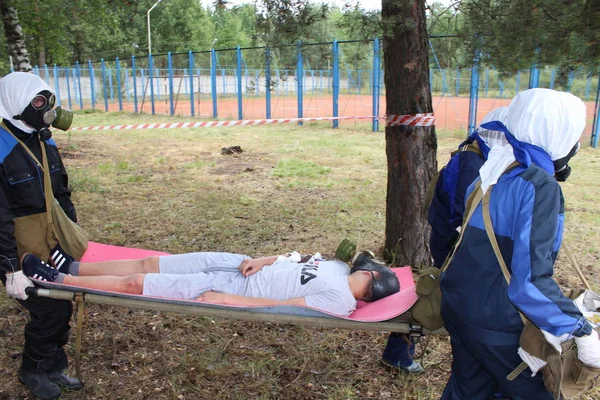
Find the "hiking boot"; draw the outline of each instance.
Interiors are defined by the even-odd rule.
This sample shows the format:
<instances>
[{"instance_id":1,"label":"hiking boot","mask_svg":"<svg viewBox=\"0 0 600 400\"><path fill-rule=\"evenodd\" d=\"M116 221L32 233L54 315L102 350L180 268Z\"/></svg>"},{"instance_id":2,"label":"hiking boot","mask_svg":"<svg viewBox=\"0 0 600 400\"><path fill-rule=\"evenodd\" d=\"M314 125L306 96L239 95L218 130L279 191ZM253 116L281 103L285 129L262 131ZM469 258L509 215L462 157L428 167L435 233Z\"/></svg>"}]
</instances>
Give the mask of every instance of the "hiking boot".
<instances>
[{"instance_id":1,"label":"hiking boot","mask_svg":"<svg viewBox=\"0 0 600 400\"><path fill-rule=\"evenodd\" d=\"M413 360L409 366L403 366L399 364L401 363L396 362L392 362L385 359L386 358L381 358L381 362L384 366L396 369L409 374L418 375L424 372L424 369L421 364Z\"/></svg>"},{"instance_id":2,"label":"hiking boot","mask_svg":"<svg viewBox=\"0 0 600 400\"><path fill-rule=\"evenodd\" d=\"M74 260L74 258L64 251L58 243L50 252L50 256L49 263L57 270L62 273L66 274L70 274L69 268L71 264Z\"/></svg>"},{"instance_id":3,"label":"hiking boot","mask_svg":"<svg viewBox=\"0 0 600 400\"><path fill-rule=\"evenodd\" d=\"M84 383L79 379L70 377L65 374L61 371L57 372L48 372L47 374L49 379L53 382L64 388L72 391L76 391L80 390L84 387Z\"/></svg>"},{"instance_id":4,"label":"hiking boot","mask_svg":"<svg viewBox=\"0 0 600 400\"><path fill-rule=\"evenodd\" d=\"M59 386L54 382L50 380L46 372L40 371L28 371L20 369L18 373L18 378L20 382L30 390L32 394L41 400L56 400L60 398L62 392Z\"/></svg>"},{"instance_id":5,"label":"hiking boot","mask_svg":"<svg viewBox=\"0 0 600 400\"><path fill-rule=\"evenodd\" d=\"M21 259L21 266L24 274L30 278L35 279L42 281L54 282L57 279L59 272L43 261L34 255L29 253L25 253Z\"/></svg>"}]
</instances>

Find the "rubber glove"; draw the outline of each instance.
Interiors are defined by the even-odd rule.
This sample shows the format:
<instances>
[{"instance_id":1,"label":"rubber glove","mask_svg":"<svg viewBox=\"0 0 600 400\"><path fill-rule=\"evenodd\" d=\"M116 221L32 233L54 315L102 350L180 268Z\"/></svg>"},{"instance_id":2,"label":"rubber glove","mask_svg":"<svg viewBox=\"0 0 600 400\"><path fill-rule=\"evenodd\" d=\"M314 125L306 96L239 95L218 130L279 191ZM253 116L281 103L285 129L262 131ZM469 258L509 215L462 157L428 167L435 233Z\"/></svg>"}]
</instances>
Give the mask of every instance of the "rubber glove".
<instances>
[{"instance_id":1,"label":"rubber glove","mask_svg":"<svg viewBox=\"0 0 600 400\"><path fill-rule=\"evenodd\" d=\"M575 337L576 342L578 350L578 359L588 366L596 368L600 368L600 339L597 331L593 330L591 334L586 336L580 337Z\"/></svg>"},{"instance_id":2,"label":"rubber glove","mask_svg":"<svg viewBox=\"0 0 600 400\"><path fill-rule=\"evenodd\" d=\"M19 299L24 300L28 299L28 295L26 292L26 288L35 286L32 282L28 277L23 274L23 271L16 271L15 273L6 273L6 291L8 296Z\"/></svg>"}]
</instances>

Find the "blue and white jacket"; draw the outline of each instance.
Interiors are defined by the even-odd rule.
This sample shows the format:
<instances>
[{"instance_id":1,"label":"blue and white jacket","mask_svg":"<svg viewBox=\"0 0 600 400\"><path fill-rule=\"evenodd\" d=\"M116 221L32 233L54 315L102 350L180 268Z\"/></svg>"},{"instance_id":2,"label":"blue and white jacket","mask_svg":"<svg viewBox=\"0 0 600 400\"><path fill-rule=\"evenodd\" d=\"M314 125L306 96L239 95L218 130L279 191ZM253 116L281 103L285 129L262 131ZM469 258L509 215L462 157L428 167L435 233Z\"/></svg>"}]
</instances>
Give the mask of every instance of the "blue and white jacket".
<instances>
[{"instance_id":1,"label":"blue and white jacket","mask_svg":"<svg viewBox=\"0 0 600 400\"><path fill-rule=\"evenodd\" d=\"M591 334L591 327L573 302L563 295L557 283L552 279L554 263L562 241L564 214L564 201L559 184L548 172L532 163L528 166L521 165L504 174L491 189L490 212L493 226L500 249L511 274L510 286L506 282L487 235L483 221L481 203L477 208L465 229L464 236L453 259L441 278L442 300L442 315L446 323L473 340L492 345L517 345L523 326L518 310L541 329L558 337L566 333L579 336ZM473 182L465 194L467 198L475 187Z\"/></svg>"}]
</instances>

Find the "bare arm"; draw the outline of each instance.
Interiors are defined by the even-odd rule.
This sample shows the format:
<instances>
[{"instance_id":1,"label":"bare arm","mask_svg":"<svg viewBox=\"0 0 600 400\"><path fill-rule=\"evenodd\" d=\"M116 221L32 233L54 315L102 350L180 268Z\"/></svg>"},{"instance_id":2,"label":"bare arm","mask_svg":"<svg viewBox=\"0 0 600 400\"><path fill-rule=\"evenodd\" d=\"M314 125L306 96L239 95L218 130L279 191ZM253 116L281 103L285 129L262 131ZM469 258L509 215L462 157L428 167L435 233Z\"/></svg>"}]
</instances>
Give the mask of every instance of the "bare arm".
<instances>
[{"instance_id":1,"label":"bare arm","mask_svg":"<svg viewBox=\"0 0 600 400\"><path fill-rule=\"evenodd\" d=\"M294 298L286 300L277 300L266 298L258 298L241 296L237 295L214 292L209 291L204 293L195 299L196 301L216 304L227 305L254 306L264 306L285 305L306 306L305 298Z\"/></svg>"}]
</instances>

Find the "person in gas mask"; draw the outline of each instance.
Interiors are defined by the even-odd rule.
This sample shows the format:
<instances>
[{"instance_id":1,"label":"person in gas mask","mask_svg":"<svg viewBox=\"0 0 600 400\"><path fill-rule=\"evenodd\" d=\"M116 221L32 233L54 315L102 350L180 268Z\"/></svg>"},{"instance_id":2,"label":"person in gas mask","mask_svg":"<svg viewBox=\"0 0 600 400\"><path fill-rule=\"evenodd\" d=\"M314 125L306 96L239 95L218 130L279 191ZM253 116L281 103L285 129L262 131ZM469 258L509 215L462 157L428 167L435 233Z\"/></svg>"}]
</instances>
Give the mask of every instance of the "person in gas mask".
<instances>
[{"instance_id":1,"label":"person in gas mask","mask_svg":"<svg viewBox=\"0 0 600 400\"><path fill-rule=\"evenodd\" d=\"M562 241L564 214L564 199L557 180L566 178L565 167L578 148L578 143L586 122L586 104L571 94L545 89L532 89L520 93L511 101L505 123L494 121L482 125L483 128L504 133L506 141L493 144L479 172L479 179L470 185L465 198L476 190L489 194L489 213L491 222L488 226L498 243L498 248L510 274L510 285L506 280L486 230L482 204L477 205L468 223L463 226L458 244L440 281L442 294L441 315L451 339L453 359L450 377L442 396L443 400L488 400L497 387L513 400L552 399L554 395L546 389L540 372L535 376L527 369L510 382L506 377L522 362L518 352L520 337L524 327L519 312L541 330L549 341L559 344L574 337L579 349L577 356L583 363L596 368L600 367L600 339L573 301L564 296L556 282L552 279L554 264Z\"/></svg>"},{"instance_id":2,"label":"person in gas mask","mask_svg":"<svg viewBox=\"0 0 600 400\"><path fill-rule=\"evenodd\" d=\"M19 260L23 252L38 244L30 243L35 240L34 232L19 232L20 221L25 218L46 212L42 161L42 145L47 156L53 194L68 217L76 223L77 219L75 208L70 198L71 193L68 187L68 177L55 142L51 138L50 125L56 126L64 130L68 129L73 116L69 110L55 108L55 97L52 89L40 78L32 73L13 72L0 79L0 115L3 119L0 128L0 278L5 285L8 295L17 299L30 313L30 320L25 329L25 342L18 378L39 399L58 399L61 394L61 387L79 391L84 384L77 379L71 378L63 373L69 364L63 346L67 343L69 334L69 323L72 312L72 302L45 298L28 297L26 288L34 285L22 272ZM57 245L53 248L43 248L43 252L52 258L48 261L58 267L71 258Z\"/></svg>"}]
</instances>

